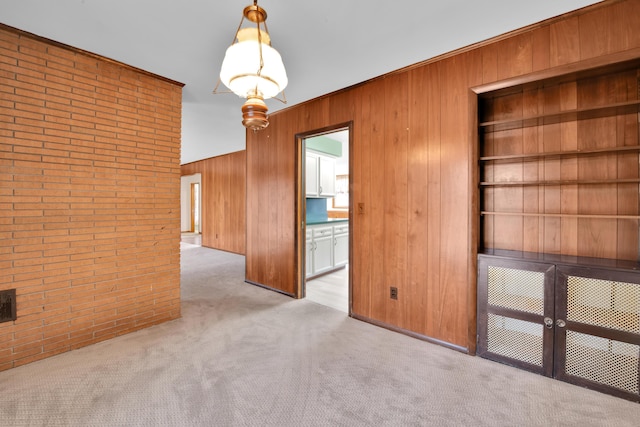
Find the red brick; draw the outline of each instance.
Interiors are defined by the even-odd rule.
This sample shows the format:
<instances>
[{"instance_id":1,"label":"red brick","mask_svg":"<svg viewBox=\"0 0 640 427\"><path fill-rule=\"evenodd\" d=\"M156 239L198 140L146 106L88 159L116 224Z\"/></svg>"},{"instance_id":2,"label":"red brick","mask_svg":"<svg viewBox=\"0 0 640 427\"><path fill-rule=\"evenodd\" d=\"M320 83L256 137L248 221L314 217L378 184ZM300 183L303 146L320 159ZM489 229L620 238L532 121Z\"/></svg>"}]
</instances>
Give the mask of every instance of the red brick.
<instances>
[{"instance_id":1,"label":"red brick","mask_svg":"<svg viewBox=\"0 0 640 427\"><path fill-rule=\"evenodd\" d=\"M0 190L0 225L8 228L0 230L1 269L10 271L0 279L0 288L14 287L19 291L18 319L9 326L0 325L0 370L16 366L136 330L178 316L179 309L179 256L172 256L179 240L179 215L172 215L169 211L179 212L179 180L181 89L167 82L107 61L4 30L0 32L0 74L2 97L0 104L1 137L0 181L4 182ZM161 232L169 221L175 233Z\"/></svg>"}]
</instances>

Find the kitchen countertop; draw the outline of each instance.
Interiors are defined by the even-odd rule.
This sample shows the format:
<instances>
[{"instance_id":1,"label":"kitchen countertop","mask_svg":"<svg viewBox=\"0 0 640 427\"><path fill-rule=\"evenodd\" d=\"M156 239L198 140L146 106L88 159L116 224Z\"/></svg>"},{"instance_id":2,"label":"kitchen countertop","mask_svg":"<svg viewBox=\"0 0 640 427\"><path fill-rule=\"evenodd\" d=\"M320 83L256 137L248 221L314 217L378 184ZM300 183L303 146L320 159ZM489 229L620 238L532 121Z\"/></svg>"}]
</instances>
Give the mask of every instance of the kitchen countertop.
<instances>
[{"instance_id":1,"label":"kitchen countertop","mask_svg":"<svg viewBox=\"0 0 640 427\"><path fill-rule=\"evenodd\" d=\"M325 220L312 220L308 221L306 225L310 226L314 225L325 224L342 223L347 222L350 220L347 218L329 218Z\"/></svg>"}]
</instances>

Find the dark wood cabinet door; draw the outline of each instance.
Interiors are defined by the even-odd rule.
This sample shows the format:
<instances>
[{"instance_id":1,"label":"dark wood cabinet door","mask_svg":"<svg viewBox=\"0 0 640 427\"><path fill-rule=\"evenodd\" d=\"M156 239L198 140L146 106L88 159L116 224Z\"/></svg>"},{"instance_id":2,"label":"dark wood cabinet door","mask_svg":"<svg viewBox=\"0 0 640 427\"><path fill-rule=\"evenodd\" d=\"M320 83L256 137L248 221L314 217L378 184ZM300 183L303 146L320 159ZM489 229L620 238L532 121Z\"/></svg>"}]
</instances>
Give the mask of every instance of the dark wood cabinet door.
<instances>
[{"instance_id":1,"label":"dark wood cabinet door","mask_svg":"<svg viewBox=\"0 0 640 427\"><path fill-rule=\"evenodd\" d=\"M640 266L631 266L609 261L590 258L577 259L577 263L535 261L483 254L478 256L478 323L477 352L480 356L578 385L635 401L640 401L640 270Z\"/></svg>"},{"instance_id":2,"label":"dark wood cabinet door","mask_svg":"<svg viewBox=\"0 0 640 427\"><path fill-rule=\"evenodd\" d=\"M582 267L558 265L556 271L556 293L555 352L554 376L558 379L640 402L640 275L636 272L593 269Z\"/></svg>"},{"instance_id":3,"label":"dark wood cabinet door","mask_svg":"<svg viewBox=\"0 0 640 427\"><path fill-rule=\"evenodd\" d=\"M553 335L555 266L552 264L505 259L488 256L478 256L478 343L477 352L479 356L549 376L553 375Z\"/></svg>"}]
</instances>

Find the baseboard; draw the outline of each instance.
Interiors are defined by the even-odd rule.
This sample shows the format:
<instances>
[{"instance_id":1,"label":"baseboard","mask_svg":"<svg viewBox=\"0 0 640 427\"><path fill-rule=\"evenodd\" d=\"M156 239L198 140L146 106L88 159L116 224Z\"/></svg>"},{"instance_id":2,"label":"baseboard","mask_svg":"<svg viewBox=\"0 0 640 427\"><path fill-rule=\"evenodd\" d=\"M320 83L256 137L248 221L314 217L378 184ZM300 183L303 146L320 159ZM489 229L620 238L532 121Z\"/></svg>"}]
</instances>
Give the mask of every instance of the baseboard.
<instances>
[{"instance_id":1,"label":"baseboard","mask_svg":"<svg viewBox=\"0 0 640 427\"><path fill-rule=\"evenodd\" d=\"M274 288L255 282L250 281L245 279L245 282L252 285L276 292L296 299L295 294L293 294Z\"/></svg>"},{"instance_id":2,"label":"baseboard","mask_svg":"<svg viewBox=\"0 0 640 427\"><path fill-rule=\"evenodd\" d=\"M424 341L442 346L462 353L469 354L468 348L449 343L448 342L437 339L408 330L360 315L350 313L350 317L380 327L396 332Z\"/></svg>"}]
</instances>

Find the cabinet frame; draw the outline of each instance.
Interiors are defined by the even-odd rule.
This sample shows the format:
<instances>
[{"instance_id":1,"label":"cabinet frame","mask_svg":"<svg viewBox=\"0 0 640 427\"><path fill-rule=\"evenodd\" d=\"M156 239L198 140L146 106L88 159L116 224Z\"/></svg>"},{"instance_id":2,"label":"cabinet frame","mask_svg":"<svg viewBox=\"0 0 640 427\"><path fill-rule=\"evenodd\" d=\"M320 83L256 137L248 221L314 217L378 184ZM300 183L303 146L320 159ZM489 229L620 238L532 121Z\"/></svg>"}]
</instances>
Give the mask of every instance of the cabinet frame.
<instances>
[{"instance_id":1,"label":"cabinet frame","mask_svg":"<svg viewBox=\"0 0 640 427\"><path fill-rule=\"evenodd\" d=\"M553 378L630 400L640 402L640 390L636 393L582 376L572 374L566 371L567 361L567 334L572 331L594 340L608 340L609 345L615 344L637 346L636 389L640 386L640 334L595 324L598 320L597 316L591 321L580 322L568 318L568 305L569 295L567 283L569 277L588 280L593 279L612 283L621 283L630 287L637 286L636 292L640 295L640 264L629 262L618 262L613 260L573 257L563 257L551 255L498 251L497 254L478 254L478 297L477 354L482 357L541 374ZM488 268L493 267L544 273L544 316L490 305L488 299ZM543 358L542 366L538 366L488 350L489 333L489 314L494 314L514 319L540 324L543 328L542 352ZM602 376L606 376L608 371L613 371L617 368L608 364L595 366L592 370L600 369L605 372ZM636 315L636 322L640 322L640 311ZM593 348L583 347L588 351L594 352ZM614 378L615 372L608 375ZM550 320L551 324L544 323Z\"/></svg>"},{"instance_id":2,"label":"cabinet frame","mask_svg":"<svg viewBox=\"0 0 640 427\"><path fill-rule=\"evenodd\" d=\"M554 319L554 288L555 268L553 264L528 261L517 261L492 257L488 258L481 255L478 259L478 321L477 354L482 357L504 363L547 376L553 376L553 351L554 341L553 330L543 327L542 350L542 365L538 366L513 358L491 352L488 347L488 317L490 313L505 317L543 325L545 317ZM543 315L501 307L488 305L488 270L490 266L531 271L544 274L544 280Z\"/></svg>"}]
</instances>

